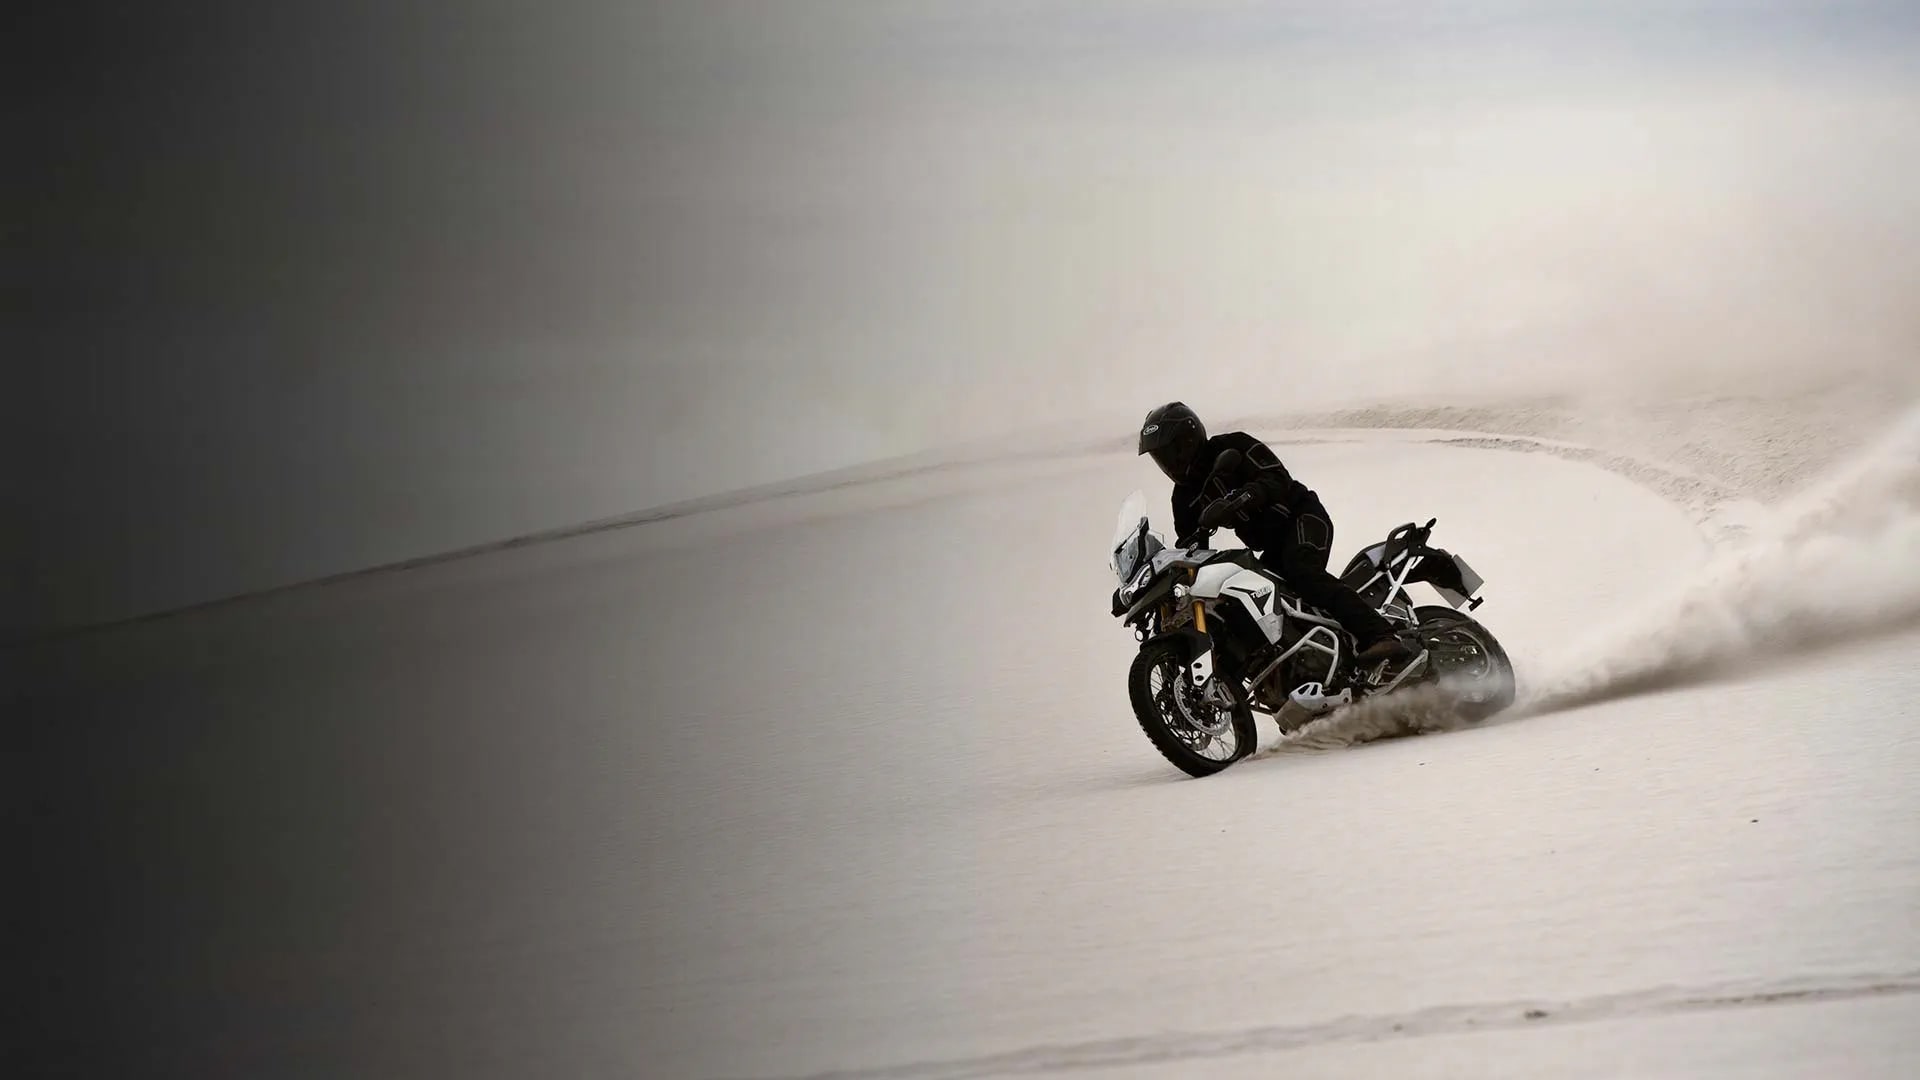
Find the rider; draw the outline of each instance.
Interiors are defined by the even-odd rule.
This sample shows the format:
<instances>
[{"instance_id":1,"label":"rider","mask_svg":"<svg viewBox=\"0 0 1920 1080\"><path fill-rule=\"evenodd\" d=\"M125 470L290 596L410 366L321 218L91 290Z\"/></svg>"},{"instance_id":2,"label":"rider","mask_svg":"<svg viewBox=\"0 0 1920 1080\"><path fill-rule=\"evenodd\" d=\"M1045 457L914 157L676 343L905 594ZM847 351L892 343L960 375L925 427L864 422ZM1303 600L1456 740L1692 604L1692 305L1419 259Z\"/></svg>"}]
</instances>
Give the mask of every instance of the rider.
<instances>
[{"instance_id":1,"label":"rider","mask_svg":"<svg viewBox=\"0 0 1920 1080\"><path fill-rule=\"evenodd\" d=\"M1282 577L1306 602L1330 612L1363 646L1355 661L1363 666L1406 657L1414 651L1395 635L1391 623L1327 570L1333 532L1330 517L1316 493L1295 479L1268 445L1242 430L1209 436L1194 410L1177 400L1154 409L1146 416L1139 435L1138 454L1149 455L1174 484L1171 501L1178 544L1188 547L1196 530L1229 525L1262 564ZM1208 480L1215 459L1226 449L1238 450L1242 458L1237 468ZM1251 500L1237 510L1232 500L1244 494Z\"/></svg>"}]
</instances>

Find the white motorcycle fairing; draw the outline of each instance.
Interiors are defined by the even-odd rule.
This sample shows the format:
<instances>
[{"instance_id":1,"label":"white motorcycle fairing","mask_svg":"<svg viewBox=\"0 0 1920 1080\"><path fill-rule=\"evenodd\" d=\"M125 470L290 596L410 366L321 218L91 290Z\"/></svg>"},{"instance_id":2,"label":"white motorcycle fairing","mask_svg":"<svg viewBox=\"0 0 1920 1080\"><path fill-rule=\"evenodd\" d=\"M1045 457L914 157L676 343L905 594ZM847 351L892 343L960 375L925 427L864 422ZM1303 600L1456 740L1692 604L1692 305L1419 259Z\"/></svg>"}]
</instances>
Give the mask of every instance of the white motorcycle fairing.
<instances>
[{"instance_id":1,"label":"white motorcycle fairing","mask_svg":"<svg viewBox=\"0 0 1920 1080\"><path fill-rule=\"evenodd\" d=\"M1200 568L1191 590L1192 597L1208 600L1221 600L1229 598L1239 603L1259 627L1269 643L1279 641L1283 617L1280 605L1276 604L1275 582L1265 574L1230 563L1221 563Z\"/></svg>"}]
</instances>

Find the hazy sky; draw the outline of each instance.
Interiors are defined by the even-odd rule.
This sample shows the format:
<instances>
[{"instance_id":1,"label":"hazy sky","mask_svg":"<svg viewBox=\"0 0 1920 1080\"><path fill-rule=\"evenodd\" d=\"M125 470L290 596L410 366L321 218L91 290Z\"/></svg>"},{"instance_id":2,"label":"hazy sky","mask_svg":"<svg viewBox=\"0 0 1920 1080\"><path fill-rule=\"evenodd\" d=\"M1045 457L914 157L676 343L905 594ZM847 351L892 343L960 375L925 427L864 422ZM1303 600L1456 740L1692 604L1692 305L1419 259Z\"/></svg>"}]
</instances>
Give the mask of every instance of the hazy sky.
<instances>
[{"instance_id":1,"label":"hazy sky","mask_svg":"<svg viewBox=\"0 0 1920 1080\"><path fill-rule=\"evenodd\" d=\"M1914 369L1920 284L1920 6L1907 3L829 3L244 6L127 13L40 30L22 97L27 189L15 197L12 339L31 362L14 399L24 524L12 628L125 614L1094 412L1131 419L1169 396L1224 412L1411 393L1650 388L1677 377L1735 386L1759 373Z\"/></svg>"}]
</instances>

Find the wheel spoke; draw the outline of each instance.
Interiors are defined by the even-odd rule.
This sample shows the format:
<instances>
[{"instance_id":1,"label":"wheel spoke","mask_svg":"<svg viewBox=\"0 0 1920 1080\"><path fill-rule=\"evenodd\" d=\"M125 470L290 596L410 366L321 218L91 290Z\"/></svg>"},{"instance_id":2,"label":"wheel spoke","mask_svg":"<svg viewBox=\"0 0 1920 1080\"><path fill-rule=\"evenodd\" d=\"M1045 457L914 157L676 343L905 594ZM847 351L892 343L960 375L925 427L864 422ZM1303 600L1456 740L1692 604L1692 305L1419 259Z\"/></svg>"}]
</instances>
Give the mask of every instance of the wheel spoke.
<instances>
[{"instance_id":1,"label":"wheel spoke","mask_svg":"<svg viewBox=\"0 0 1920 1080\"><path fill-rule=\"evenodd\" d=\"M1149 727L1149 735L1179 766L1194 775L1206 775L1235 761L1242 752L1243 735L1235 707L1222 707L1191 685L1180 651L1168 649L1153 658L1138 674L1142 681L1136 700L1142 722ZM1205 769L1181 762L1180 758L1207 762Z\"/></svg>"}]
</instances>

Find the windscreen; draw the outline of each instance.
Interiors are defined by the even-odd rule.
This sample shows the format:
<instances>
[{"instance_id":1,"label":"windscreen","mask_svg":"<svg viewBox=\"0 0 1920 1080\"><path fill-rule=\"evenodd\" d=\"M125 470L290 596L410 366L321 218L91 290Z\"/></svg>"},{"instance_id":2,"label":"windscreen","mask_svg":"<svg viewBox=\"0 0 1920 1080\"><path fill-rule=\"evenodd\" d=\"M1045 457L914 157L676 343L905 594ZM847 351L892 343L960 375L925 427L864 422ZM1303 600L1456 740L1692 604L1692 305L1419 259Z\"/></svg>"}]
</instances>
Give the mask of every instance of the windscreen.
<instances>
[{"instance_id":1,"label":"windscreen","mask_svg":"<svg viewBox=\"0 0 1920 1080\"><path fill-rule=\"evenodd\" d=\"M1109 547L1109 567L1123 583L1132 576L1145 552L1139 540L1147 524L1146 501L1142 492L1135 490L1123 500Z\"/></svg>"},{"instance_id":2,"label":"windscreen","mask_svg":"<svg viewBox=\"0 0 1920 1080\"><path fill-rule=\"evenodd\" d=\"M1122 584L1129 582L1140 569L1166 548L1164 542L1151 528L1144 497L1136 490L1123 503L1110 550L1109 566Z\"/></svg>"}]
</instances>

